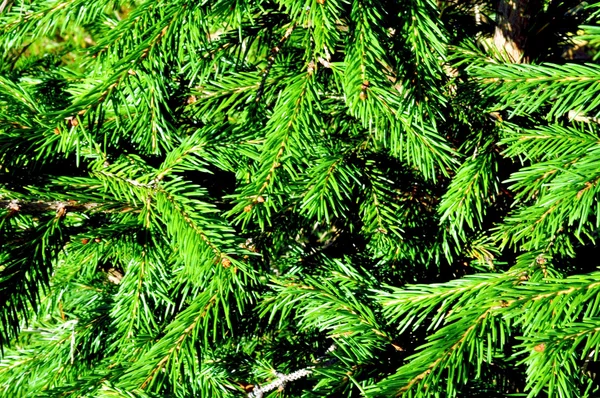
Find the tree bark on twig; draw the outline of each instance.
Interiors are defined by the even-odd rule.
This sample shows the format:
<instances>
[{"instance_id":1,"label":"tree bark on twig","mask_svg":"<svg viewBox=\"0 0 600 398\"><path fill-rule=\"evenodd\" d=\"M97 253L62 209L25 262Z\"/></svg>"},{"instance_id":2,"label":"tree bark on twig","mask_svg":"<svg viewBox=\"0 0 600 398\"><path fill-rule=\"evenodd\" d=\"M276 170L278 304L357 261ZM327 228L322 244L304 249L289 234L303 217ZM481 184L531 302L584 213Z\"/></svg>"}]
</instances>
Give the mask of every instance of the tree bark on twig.
<instances>
[{"instance_id":1,"label":"tree bark on twig","mask_svg":"<svg viewBox=\"0 0 600 398\"><path fill-rule=\"evenodd\" d=\"M116 209L108 208L107 209L106 204L94 203L82 203L74 201L38 201L16 200L0 200L0 209L6 209L13 213L32 214L36 214L50 212L54 211L61 217L68 212L87 212L96 210L107 213L114 212L123 212L135 210L129 207Z\"/></svg>"}]
</instances>

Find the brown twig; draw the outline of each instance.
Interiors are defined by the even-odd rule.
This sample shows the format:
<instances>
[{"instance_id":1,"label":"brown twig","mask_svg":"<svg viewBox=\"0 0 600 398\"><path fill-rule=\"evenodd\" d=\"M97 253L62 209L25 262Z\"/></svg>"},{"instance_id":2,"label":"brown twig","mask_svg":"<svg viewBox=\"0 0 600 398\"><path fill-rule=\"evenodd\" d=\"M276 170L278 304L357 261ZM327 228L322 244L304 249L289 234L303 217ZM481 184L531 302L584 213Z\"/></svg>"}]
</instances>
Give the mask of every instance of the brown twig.
<instances>
[{"instance_id":1,"label":"brown twig","mask_svg":"<svg viewBox=\"0 0 600 398\"><path fill-rule=\"evenodd\" d=\"M105 204L95 203L81 203L74 201L38 201L16 200L0 200L0 209L8 209L13 213L34 214L54 211L63 215L67 212L85 212L99 209ZM103 209L102 212L125 211L122 209L117 210L109 209Z\"/></svg>"}]
</instances>

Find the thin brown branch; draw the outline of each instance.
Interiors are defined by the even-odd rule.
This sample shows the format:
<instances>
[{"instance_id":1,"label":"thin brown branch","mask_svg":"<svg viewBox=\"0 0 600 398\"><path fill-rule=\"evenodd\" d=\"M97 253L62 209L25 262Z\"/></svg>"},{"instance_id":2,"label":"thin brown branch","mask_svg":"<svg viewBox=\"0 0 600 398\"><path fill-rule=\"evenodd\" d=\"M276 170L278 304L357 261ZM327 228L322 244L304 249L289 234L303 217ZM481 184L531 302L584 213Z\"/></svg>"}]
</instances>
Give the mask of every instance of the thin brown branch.
<instances>
[{"instance_id":1,"label":"thin brown branch","mask_svg":"<svg viewBox=\"0 0 600 398\"><path fill-rule=\"evenodd\" d=\"M82 203L74 201L38 201L16 200L0 200L0 209L7 209L13 213L32 214L51 212L55 212L61 216L69 212L86 212L96 210L104 212L122 212L134 209L130 208L121 208L117 209L107 208L102 208L107 204L95 203Z\"/></svg>"}]
</instances>

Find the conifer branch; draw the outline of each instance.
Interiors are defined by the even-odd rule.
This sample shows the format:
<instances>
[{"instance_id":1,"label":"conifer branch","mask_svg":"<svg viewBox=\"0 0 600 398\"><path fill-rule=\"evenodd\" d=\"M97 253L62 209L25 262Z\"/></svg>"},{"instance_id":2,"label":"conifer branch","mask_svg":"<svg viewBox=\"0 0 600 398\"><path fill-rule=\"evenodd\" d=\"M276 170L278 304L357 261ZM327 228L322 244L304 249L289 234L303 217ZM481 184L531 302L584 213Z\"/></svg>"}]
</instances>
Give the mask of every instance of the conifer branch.
<instances>
[{"instance_id":1,"label":"conifer branch","mask_svg":"<svg viewBox=\"0 0 600 398\"><path fill-rule=\"evenodd\" d=\"M600 392L593 367L600 348L600 284L595 262L600 221L600 137L599 1L573 8L570 2L533 0L479 1L283 0L265 1L113 0L0 1L0 251L0 396L195 396L225 398L242 390L255 398L282 391L285 395L388 396L399 393L410 398L497 395L597 396ZM328 361L311 353L332 338L341 352ZM517 51L510 63L497 47ZM494 45L494 26L506 42Z\"/></svg>"}]
</instances>

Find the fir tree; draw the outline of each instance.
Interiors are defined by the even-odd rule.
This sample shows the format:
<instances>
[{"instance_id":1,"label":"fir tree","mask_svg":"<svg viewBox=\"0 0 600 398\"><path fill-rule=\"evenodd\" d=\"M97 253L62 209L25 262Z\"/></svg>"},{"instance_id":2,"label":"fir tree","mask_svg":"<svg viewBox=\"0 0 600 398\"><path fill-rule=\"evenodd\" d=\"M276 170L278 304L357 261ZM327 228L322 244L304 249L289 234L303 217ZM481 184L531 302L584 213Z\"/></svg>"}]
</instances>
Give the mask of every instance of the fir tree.
<instances>
[{"instance_id":1,"label":"fir tree","mask_svg":"<svg viewBox=\"0 0 600 398\"><path fill-rule=\"evenodd\" d=\"M2 397L352 397L365 396L448 397L507 396L592 397L600 393L596 373L600 340L600 272L595 269L600 218L600 65L600 2L540 0L499 1L365 0L221 0L200 2L184 0L6 0L0 4L0 392Z\"/></svg>"}]
</instances>

